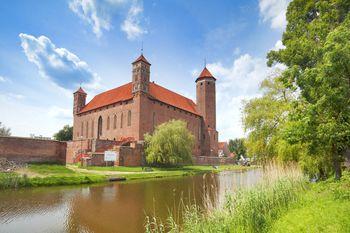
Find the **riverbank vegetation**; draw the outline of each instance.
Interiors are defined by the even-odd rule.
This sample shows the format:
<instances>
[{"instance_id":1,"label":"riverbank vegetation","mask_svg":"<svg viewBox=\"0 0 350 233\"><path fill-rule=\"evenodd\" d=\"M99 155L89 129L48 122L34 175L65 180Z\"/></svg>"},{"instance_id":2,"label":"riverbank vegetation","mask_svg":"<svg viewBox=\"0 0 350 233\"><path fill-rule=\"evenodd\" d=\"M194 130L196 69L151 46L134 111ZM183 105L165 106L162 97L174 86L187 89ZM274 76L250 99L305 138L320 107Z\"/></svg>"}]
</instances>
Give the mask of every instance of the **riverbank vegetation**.
<instances>
[{"instance_id":1,"label":"riverbank vegetation","mask_svg":"<svg viewBox=\"0 0 350 233\"><path fill-rule=\"evenodd\" d=\"M212 203L210 199L204 198L203 202L212 208L207 208L203 209L197 204L186 206L182 206L180 219L176 216L171 216L163 223L159 218L150 216L146 217L145 230L150 233L169 232L253 232L347 232L350 225L350 220L347 213L350 211L350 173L346 171L340 181L337 181L333 178L317 183L310 183L298 167L289 165L285 167L266 166L262 182L252 188L239 190L235 193L227 193L224 203Z\"/></svg>"},{"instance_id":2,"label":"riverbank vegetation","mask_svg":"<svg viewBox=\"0 0 350 233\"><path fill-rule=\"evenodd\" d=\"M167 168L151 167L124 167L120 166L116 167L91 167L83 168L76 165L69 165L69 166L50 164L29 164L27 168L23 168L13 172L0 173L0 189L26 187L50 186L59 185L71 185L97 183L102 182L107 182L111 177L125 178L128 180L159 178L185 176L211 172L218 172L228 170L235 170L239 171L253 168L255 167L246 167L235 165L226 165L214 167L212 166L187 166Z\"/></svg>"},{"instance_id":3,"label":"riverbank vegetation","mask_svg":"<svg viewBox=\"0 0 350 233\"><path fill-rule=\"evenodd\" d=\"M283 67L260 84L264 96L246 102L243 111L243 123L248 135L246 142L248 154L255 157L264 163L272 159L277 159L284 162L297 161L307 175L321 179L325 179L333 174L336 179L340 179L342 171L341 165L350 149L350 81L349 77L350 65L350 2L346 0L322 0L318 1L308 0L292 0L289 5L286 13L288 23L282 38L283 45L282 49L270 51L267 56L269 66Z\"/></svg>"}]
</instances>

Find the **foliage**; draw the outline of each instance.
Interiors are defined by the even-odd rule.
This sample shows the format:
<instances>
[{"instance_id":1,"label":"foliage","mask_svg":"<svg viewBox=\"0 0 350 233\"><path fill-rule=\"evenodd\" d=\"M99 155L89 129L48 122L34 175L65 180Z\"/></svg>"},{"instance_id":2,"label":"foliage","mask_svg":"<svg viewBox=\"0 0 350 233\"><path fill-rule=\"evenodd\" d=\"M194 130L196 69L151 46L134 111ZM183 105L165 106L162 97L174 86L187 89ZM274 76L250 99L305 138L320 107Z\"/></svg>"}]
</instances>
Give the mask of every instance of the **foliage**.
<instances>
[{"instance_id":1,"label":"foliage","mask_svg":"<svg viewBox=\"0 0 350 233\"><path fill-rule=\"evenodd\" d=\"M244 138L237 138L233 140L229 140L229 145L228 145L230 153L235 153L237 156L237 158L240 158L240 156L246 157L246 148L244 144Z\"/></svg>"},{"instance_id":2,"label":"foliage","mask_svg":"<svg viewBox=\"0 0 350 233\"><path fill-rule=\"evenodd\" d=\"M339 180L341 173L341 168L340 164L343 159L345 152L350 145L350 37L350 2L346 0L322 0L318 1L308 0L294 0L289 5L287 11L287 27L282 40L284 48L277 51L270 51L267 56L269 66L279 63L285 64L286 68L279 76L269 92L265 93L263 97L255 99L247 103L245 107L244 125L249 134L247 142L248 152L252 152L264 160L275 156L286 159L286 155L291 156L291 159L299 161L307 172L324 177L332 171ZM296 97L281 102L275 97L283 93L290 93ZM279 90L273 94L272 90Z\"/></svg>"},{"instance_id":3,"label":"foliage","mask_svg":"<svg viewBox=\"0 0 350 233\"><path fill-rule=\"evenodd\" d=\"M172 166L191 162L192 156L192 151L194 144L194 137L187 128L186 123L180 120L172 120L162 124L157 127L154 132L153 135L147 134L145 136L146 147L145 151L146 155L146 159L148 163L157 165L166 166Z\"/></svg>"},{"instance_id":4,"label":"foliage","mask_svg":"<svg viewBox=\"0 0 350 233\"><path fill-rule=\"evenodd\" d=\"M3 125L2 126L2 122L0 122L0 136L11 136L11 129L6 127Z\"/></svg>"},{"instance_id":5,"label":"foliage","mask_svg":"<svg viewBox=\"0 0 350 233\"><path fill-rule=\"evenodd\" d=\"M55 140L62 141L69 141L73 139L73 127L68 125L65 125L62 129L53 136Z\"/></svg>"}]
</instances>

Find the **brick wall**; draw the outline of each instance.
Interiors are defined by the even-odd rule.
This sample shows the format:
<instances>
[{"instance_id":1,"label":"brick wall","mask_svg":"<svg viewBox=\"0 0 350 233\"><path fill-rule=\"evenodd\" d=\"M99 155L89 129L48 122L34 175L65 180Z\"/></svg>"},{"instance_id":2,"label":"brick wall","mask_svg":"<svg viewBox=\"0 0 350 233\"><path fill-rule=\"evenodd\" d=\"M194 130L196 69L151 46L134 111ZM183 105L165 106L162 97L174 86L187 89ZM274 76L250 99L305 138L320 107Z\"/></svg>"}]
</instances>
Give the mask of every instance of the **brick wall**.
<instances>
[{"instance_id":1,"label":"brick wall","mask_svg":"<svg viewBox=\"0 0 350 233\"><path fill-rule=\"evenodd\" d=\"M66 142L62 142L53 140L45 140L28 138L16 137L0 137L0 156L12 161L24 163L33 162L50 162L65 163L66 157Z\"/></svg>"}]
</instances>

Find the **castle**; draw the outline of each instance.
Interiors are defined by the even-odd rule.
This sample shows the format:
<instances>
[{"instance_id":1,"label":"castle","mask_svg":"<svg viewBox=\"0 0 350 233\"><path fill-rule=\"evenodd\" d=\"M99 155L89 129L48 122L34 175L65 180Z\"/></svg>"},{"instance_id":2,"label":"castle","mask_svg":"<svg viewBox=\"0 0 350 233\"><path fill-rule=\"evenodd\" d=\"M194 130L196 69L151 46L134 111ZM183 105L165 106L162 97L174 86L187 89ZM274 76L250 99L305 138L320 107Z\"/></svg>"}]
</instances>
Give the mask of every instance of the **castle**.
<instances>
[{"instance_id":1,"label":"castle","mask_svg":"<svg viewBox=\"0 0 350 233\"><path fill-rule=\"evenodd\" d=\"M74 116L73 129L73 141L95 139L117 141L121 141L127 139L133 141L142 141L146 133L152 133L158 125L173 119L179 119L187 122L187 126L190 131L195 137L195 144L193 151L193 156L218 156L218 133L216 129L216 80L206 67L195 81L196 85L196 103L189 99L179 94L169 90L155 83L150 81L150 69L151 65L142 54L132 63L132 81L121 86L96 95L89 103L86 103L86 92L80 87L74 94L74 101L73 112Z\"/></svg>"}]
</instances>

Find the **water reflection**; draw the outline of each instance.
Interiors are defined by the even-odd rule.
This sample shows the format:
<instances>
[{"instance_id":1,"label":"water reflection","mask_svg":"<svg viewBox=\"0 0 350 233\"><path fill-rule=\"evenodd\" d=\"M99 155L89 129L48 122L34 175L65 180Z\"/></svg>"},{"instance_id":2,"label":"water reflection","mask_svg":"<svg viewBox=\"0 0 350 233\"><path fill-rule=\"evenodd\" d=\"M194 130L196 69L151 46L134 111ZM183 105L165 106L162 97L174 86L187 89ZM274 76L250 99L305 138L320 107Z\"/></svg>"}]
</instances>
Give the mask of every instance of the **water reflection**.
<instances>
[{"instance_id":1,"label":"water reflection","mask_svg":"<svg viewBox=\"0 0 350 233\"><path fill-rule=\"evenodd\" d=\"M170 211L177 215L181 198L185 204L196 203L204 208L206 204L202 194L207 194L212 201L223 202L226 192L234 192L239 188L253 185L258 181L261 174L261 170L253 170L245 172L223 172L219 174L210 174L188 177L142 181L127 183L110 183L106 185L101 185L70 187L25 189L16 191L4 191L0 193L0 232L126 232L142 232L146 214L160 216L165 220Z\"/></svg>"}]
</instances>

